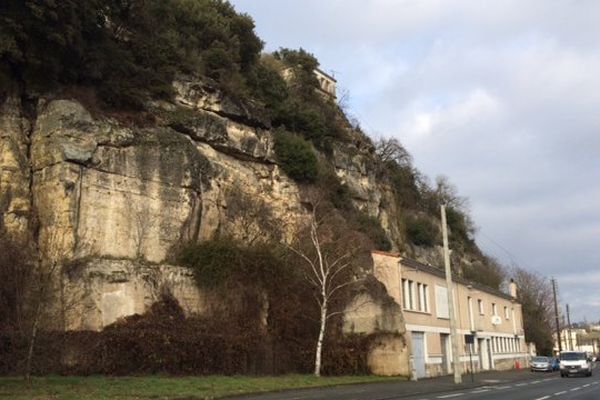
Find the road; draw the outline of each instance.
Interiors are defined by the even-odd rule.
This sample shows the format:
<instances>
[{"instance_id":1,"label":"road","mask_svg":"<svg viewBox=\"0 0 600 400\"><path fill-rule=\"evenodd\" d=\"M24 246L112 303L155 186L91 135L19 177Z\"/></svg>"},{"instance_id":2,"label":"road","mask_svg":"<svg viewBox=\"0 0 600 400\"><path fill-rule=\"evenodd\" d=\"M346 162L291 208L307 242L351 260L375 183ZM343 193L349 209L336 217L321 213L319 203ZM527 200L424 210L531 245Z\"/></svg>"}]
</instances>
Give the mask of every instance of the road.
<instances>
[{"instance_id":1,"label":"road","mask_svg":"<svg viewBox=\"0 0 600 400\"><path fill-rule=\"evenodd\" d=\"M418 395L407 397L397 397L406 400L442 400L446 399L459 400L476 400L481 399L492 400L600 400L600 377L584 378L575 378L567 379L556 376L548 378L544 378L530 381L511 384L490 385L472 389L437 393L426 395ZM369 397L360 397L360 399L366 399Z\"/></svg>"},{"instance_id":2,"label":"road","mask_svg":"<svg viewBox=\"0 0 600 400\"><path fill-rule=\"evenodd\" d=\"M499 372L488 374L480 374L474 383L470 383L466 377L466 384L459 386L453 385L449 377L428 379L417 382L404 382L341 386L330 388L314 388L235 397L240 400L434 400L593 400L600 400L600 368L595 368L593 377L581 377L561 378L558 372L552 373L531 373L527 371L507 372Z\"/></svg>"}]
</instances>

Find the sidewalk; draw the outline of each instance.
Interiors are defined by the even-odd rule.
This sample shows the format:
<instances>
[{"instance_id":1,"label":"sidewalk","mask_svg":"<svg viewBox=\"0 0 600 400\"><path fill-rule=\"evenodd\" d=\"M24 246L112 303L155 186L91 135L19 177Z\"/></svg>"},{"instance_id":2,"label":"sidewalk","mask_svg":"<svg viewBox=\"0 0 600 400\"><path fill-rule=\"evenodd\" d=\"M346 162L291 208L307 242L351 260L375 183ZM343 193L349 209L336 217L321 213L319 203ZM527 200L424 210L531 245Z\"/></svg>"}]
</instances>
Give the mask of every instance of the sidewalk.
<instances>
[{"instance_id":1,"label":"sidewalk","mask_svg":"<svg viewBox=\"0 0 600 400\"><path fill-rule=\"evenodd\" d=\"M527 380L533 380L557 375L557 373L532 373L527 369L500 371L491 371L475 374L472 383L470 375L463 375L463 383L458 385L454 384L452 376L448 376L422 379L418 381L401 381L377 383L345 385L341 386L288 390L271 393L255 394L231 397L228 399L245 400L274 400L297 399L324 399L333 400L350 398L358 393L368 394L370 399L377 400L394 399L422 394L429 394L454 390L466 389L495 384Z\"/></svg>"}]
</instances>

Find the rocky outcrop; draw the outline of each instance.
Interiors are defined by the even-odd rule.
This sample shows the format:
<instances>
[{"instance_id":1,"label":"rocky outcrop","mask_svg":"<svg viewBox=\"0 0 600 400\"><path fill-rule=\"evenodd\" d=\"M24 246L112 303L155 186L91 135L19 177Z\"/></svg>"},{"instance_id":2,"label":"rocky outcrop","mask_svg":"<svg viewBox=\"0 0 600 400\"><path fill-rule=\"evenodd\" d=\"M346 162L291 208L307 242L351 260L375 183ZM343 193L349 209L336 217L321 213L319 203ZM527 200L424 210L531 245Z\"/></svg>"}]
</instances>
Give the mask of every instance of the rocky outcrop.
<instances>
[{"instance_id":1,"label":"rocky outcrop","mask_svg":"<svg viewBox=\"0 0 600 400\"><path fill-rule=\"evenodd\" d=\"M333 155L332 159L336 173L342 184L346 185L351 193L355 206L370 216L378 219L391 242L393 251L398 251L403 239L400 227L401 214L396 205L395 198L391 188L378 177L376 171L373 167L374 149L372 144L365 137L361 138L358 133L353 132L354 140L335 144L333 150Z\"/></svg>"},{"instance_id":2,"label":"rocky outcrop","mask_svg":"<svg viewBox=\"0 0 600 400\"><path fill-rule=\"evenodd\" d=\"M406 330L400 305L394 298L388 294L386 287L373 276L369 275L366 279L344 311L343 324L343 331L347 334L357 334L366 335L369 339L367 362L371 372L378 375L394 376L396 375L409 376L409 352L404 335ZM377 267L377 259L374 263Z\"/></svg>"},{"instance_id":3,"label":"rocky outcrop","mask_svg":"<svg viewBox=\"0 0 600 400\"><path fill-rule=\"evenodd\" d=\"M171 248L181 240L194 240L198 235L201 221L202 193L210 184L210 165L207 159L198 152L190 139L164 128L136 129L121 128L111 121L95 121L79 103L63 100L57 100L41 106L32 136L31 159L33 178L31 193L39 219L39 242L42 253L49 259L67 259L93 255L116 258L143 259L153 263L163 262Z\"/></svg>"},{"instance_id":4,"label":"rocky outcrop","mask_svg":"<svg viewBox=\"0 0 600 400\"><path fill-rule=\"evenodd\" d=\"M172 292L189 312L202 313L207 307L205 294L199 292L188 272L171 264L169 258L175 247L184 242L205 240L218 233L249 241L268 237L289 241L298 224L306 215L299 186L282 172L276 162L269 125L252 106L231 99L205 84L183 80L174 84L177 94L173 103L157 102L151 106L157 121L148 127L129 127L107 117L93 117L80 102L67 99L39 100L32 104L16 97L7 97L0 106L0 222L12 235L35 241L41 257L47 263L78 265L77 274L70 271L63 284L71 293L73 306L67 319L69 328L99 329L121 317L145 311L163 289ZM370 215L379 218L394 243L399 243L398 217L391 191L379 182L375 173L368 168L373 147L355 133L354 140L334 145L333 161L338 177L349 187L356 205Z\"/></svg>"},{"instance_id":5,"label":"rocky outcrop","mask_svg":"<svg viewBox=\"0 0 600 400\"><path fill-rule=\"evenodd\" d=\"M0 107L0 224L20 240L27 240L29 236L29 226L31 214L31 203L30 186L31 174L29 156L31 123L24 112L21 100L15 97L8 97Z\"/></svg>"},{"instance_id":6,"label":"rocky outcrop","mask_svg":"<svg viewBox=\"0 0 600 400\"><path fill-rule=\"evenodd\" d=\"M25 117L21 100L9 98L0 106L0 189L1 223L11 235L34 236L43 259L48 263L78 260L86 260L78 274L72 276L64 283L82 300L74 309L67 325L72 328L98 329L124 316L145 311L160 290L170 290L190 312L202 312L204 305L194 282L184 269L170 265L168 259L174 247L183 242L208 239L218 232L246 239L262 226L247 219L267 217L279 222L277 232L283 237L289 237L304 214L297 185L283 174L274 161L271 133L259 124L245 126L243 117L228 119L223 116L243 112L233 107L192 101L180 96L181 103L162 106L163 116L182 111L194 117L183 125L171 121L148 128L127 128L112 120L95 118L78 102L64 99L38 102L33 115ZM159 288L148 284L147 276L160 283ZM257 217L255 202L264 212ZM229 206L235 202L235 213Z\"/></svg>"}]
</instances>

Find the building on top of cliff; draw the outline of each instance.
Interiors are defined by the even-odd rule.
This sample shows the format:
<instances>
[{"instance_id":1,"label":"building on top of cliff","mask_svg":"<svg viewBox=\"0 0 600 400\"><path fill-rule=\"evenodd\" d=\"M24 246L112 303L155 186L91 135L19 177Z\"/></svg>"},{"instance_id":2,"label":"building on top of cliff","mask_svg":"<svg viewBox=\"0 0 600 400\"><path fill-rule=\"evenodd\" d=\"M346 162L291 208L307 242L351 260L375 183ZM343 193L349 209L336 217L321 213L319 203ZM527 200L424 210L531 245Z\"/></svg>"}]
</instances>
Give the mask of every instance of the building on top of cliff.
<instances>
[{"instance_id":1,"label":"building on top of cliff","mask_svg":"<svg viewBox=\"0 0 600 400\"><path fill-rule=\"evenodd\" d=\"M335 100L337 95L336 92L337 80L331 75L318 68L316 68L313 72L319 84L317 91L322 95L327 98ZM286 82L289 82L292 77L294 72L292 67L288 67L281 71L282 76Z\"/></svg>"},{"instance_id":2,"label":"building on top of cliff","mask_svg":"<svg viewBox=\"0 0 600 400\"><path fill-rule=\"evenodd\" d=\"M332 98L336 100L336 89L337 81L333 76L328 74L318 68L314 70L314 71L320 86L320 90L323 94Z\"/></svg>"}]
</instances>

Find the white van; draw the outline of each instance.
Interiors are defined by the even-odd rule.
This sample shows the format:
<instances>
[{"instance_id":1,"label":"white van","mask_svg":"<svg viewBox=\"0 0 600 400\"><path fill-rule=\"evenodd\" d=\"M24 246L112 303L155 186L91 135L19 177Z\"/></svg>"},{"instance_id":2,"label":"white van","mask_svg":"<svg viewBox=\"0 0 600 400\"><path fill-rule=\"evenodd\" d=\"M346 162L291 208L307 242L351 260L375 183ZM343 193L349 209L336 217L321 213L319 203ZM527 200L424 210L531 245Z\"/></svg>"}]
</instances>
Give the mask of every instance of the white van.
<instances>
[{"instance_id":1,"label":"white van","mask_svg":"<svg viewBox=\"0 0 600 400\"><path fill-rule=\"evenodd\" d=\"M590 359L585 352L579 352L567 351L560 353L560 373L561 377L567 377L571 375L577 375L592 376L592 363Z\"/></svg>"}]
</instances>

